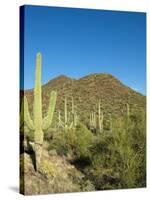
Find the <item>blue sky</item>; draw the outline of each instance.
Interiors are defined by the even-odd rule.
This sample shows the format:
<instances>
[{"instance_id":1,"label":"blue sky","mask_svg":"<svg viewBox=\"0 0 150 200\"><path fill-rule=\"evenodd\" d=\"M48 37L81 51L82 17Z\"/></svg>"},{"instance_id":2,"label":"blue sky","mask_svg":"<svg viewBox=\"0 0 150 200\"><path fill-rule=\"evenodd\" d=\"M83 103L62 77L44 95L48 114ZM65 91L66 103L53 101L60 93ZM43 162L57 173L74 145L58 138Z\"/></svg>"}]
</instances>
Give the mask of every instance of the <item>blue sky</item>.
<instances>
[{"instance_id":1,"label":"blue sky","mask_svg":"<svg viewBox=\"0 0 150 200\"><path fill-rule=\"evenodd\" d=\"M35 57L37 52L42 52L42 82L43 84L49 81L49 80L62 74L75 78L79 78L91 73L109 73L113 75L130 87L144 94L146 93L146 17L145 13L109 11L101 10L76 9L35 6L25 6L25 27L24 65L24 89L34 88ZM23 86L21 83L21 89Z\"/></svg>"}]
</instances>

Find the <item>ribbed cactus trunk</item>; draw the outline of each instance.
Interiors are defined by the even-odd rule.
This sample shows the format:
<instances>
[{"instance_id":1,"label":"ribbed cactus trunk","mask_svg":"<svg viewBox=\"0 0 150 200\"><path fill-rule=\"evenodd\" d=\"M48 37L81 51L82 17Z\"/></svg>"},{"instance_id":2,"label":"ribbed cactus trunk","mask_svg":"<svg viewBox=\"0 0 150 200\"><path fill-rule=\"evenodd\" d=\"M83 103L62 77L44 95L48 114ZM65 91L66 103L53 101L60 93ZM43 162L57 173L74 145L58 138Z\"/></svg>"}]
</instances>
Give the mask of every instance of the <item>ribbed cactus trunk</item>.
<instances>
[{"instance_id":1,"label":"ribbed cactus trunk","mask_svg":"<svg viewBox=\"0 0 150 200\"><path fill-rule=\"evenodd\" d=\"M126 105L127 113L127 117L131 116L130 115L130 107L128 103Z\"/></svg>"},{"instance_id":2,"label":"ribbed cactus trunk","mask_svg":"<svg viewBox=\"0 0 150 200\"><path fill-rule=\"evenodd\" d=\"M74 99L72 95L72 102L71 100L72 104L72 113L76 112L75 111L74 106Z\"/></svg>"},{"instance_id":3,"label":"ribbed cactus trunk","mask_svg":"<svg viewBox=\"0 0 150 200\"><path fill-rule=\"evenodd\" d=\"M98 108L98 116L99 130L100 134L103 130L103 112L101 110L101 102L99 99Z\"/></svg>"},{"instance_id":4,"label":"ribbed cactus trunk","mask_svg":"<svg viewBox=\"0 0 150 200\"><path fill-rule=\"evenodd\" d=\"M110 113L109 115L109 121L110 127L109 127L111 134L112 132L113 127L112 122L112 117Z\"/></svg>"},{"instance_id":5,"label":"ribbed cactus trunk","mask_svg":"<svg viewBox=\"0 0 150 200\"><path fill-rule=\"evenodd\" d=\"M72 109L73 123L73 124L74 129L77 125L77 113L75 109L74 99L72 95Z\"/></svg>"},{"instance_id":6,"label":"ribbed cactus trunk","mask_svg":"<svg viewBox=\"0 0 150 200\"><path fill-rule=\"evenodd\" d=\"M68 104L67 97L65 97L64 100L64 114L63 121L61 120L60 111L58 113L58 128L61 127L66 130L74 128L77 126L78 119L77 114L75 110L75 104L74 106L73 96L72 99L72 107L70 112L67 110L69 110L67 106Z\"/></svg>"},{"instance_id":7,"label":"ribbed cactus trunk","mask_svg":"<svg viewBox=\"0 0 150 200\"><path fill-rule=\"evenodd\" d=\"M96 114L93 110L90 115L90 128L91 130L96 131L96 127L97 123L95 122L97 122L96 118Z\"/></svg>"},{"instance_id":8,"label":"ribbed cactus trunk","mask_svg":"<svg viewBox=\"0 0 150 200\"><path fill-rule=\"evenodd\" d=\"M58 128L60 128L61 124L61 120L60 109L58 112Z\"/></svg>"},{"instance_id":9,"label":"ribbed cactus trunk","mask_svg":"<svg viewBox=\"0 0 150 200\"><path fill-rule=\"evenodd\" d=\"M51 125L53 117L53 115L56 103L57 93L56 91L52 91L50 96L48 109L47 114L47 115L43 120L42 115L42 99L41 76L41 67L42 57L40 53L38 53L36 57L36 64L35 81L34 94L33 113L33 121L31 118L29 111L27 98L25 96L24 99L24 120L26 124L30 130L34 131L34 142L35 162L35 168L38 172L39 166L40 168L40 163L42 152L43 143L44 135L44 131L48 129Z\"/></svg>"},{"instance_id":10,"label":"ribbed cactus trunk","mask_svg":"<svg viewBox=\"0 0 150 200\"><path fill-rule=\"evenodd\" d=\"M40 162L42 151L43 140L44 134L42 128L42 102L41 85L41 59L42 61L41 55L42 54L38 53L36 59L36 66L35 79L34 96L34 115L34 120L35 130L34 135L35 147L34 145L35 150L36 168L38 171L38 167Z\"/></svg>"},{"instance_id":11,"label":"ribbed cactus trunk","mask_svg":"<svg viewBox=\"0 0 150 200\"><path fill-rule=\"evenodd\" d=\"M65 117L64 115L65 119L65 123L64 121L65 125L65 128L67 128L68 117L67 110L67 98L65 97L64 107L64 111Z\"/></svg>"}]
</instances>

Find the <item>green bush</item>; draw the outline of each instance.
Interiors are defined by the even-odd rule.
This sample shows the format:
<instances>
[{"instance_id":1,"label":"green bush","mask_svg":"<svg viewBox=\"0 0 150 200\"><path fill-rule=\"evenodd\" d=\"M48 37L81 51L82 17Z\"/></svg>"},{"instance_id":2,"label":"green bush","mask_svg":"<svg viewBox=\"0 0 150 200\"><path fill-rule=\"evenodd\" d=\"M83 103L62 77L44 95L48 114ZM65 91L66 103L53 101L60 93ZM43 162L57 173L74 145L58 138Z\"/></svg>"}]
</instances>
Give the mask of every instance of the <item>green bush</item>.
<instances>
[{"instance_id":1,"label":"green bush","mask_svg":"<svg viewBox=\"0 0 150 200\"><path fill-rule=\"evenodd\" d=\"M93 141L93 135L84 125L80 124L81 125L78 125L76 129L61 130L57 132L53 135L53 139L49 141L49 150L56 149L57 153L61 155L68 155L68 154L72 156L72 158L76 159L89 156L90 152L89 150L91 145Z\"/></svg>"},{"instance_id":2,"label":"green bush","mask_svg":"<svg viewBox=\"0 0 150 200\"><path fill-rule=\"evenodd\" d=\"M71 163L79 169L84 175L87 182L84 184L80 183L83 191L97 190L106 189L127 188L144 187L146 184L146 138L145 115L143 111L138 113L133 113L129 116L122 117L113 121L113 128L111 132L105 131L102 133L94 135L84 124L80 124L74 129L63 130L61 129L56 131L52 134L49 133L46 137L49 145L48 149L51 153L51 151L56 150L56 155L64 155L68 157Z\"/></svg>"},{"instance_id":3,"label":"green bush","mask_svg":"<svg viewBox=\"0 0 150 200\"><path fill-rule=\"evenodd\" d=\"M105 132L97 136L93 142L93 144L90 148L90 156L92 164L86 173L90 180L97 190L103 189L128 188L143 187L147 184L145 183L146 177L146 140L145 121L145 117L144 113L133 113L129 118L125 117L116 120L116 122L113 126L113 130L111 133Z\"/></svg>"},{"instance_id":4,"label":"green bush","mask_svg":"<svg viewBox=\"0 0 150 200\"><path fill-rule=\"evenodd\" d=\"M76 138L74 130L62 130L58 131L54 134L52 139L49 142L49 149L47 150L51 150L56 149L57 153L60 155L66 155L66 157L69 153L70 154L72 155L74 150L74 146Z\"/></svg>"},{"instance_id":5,"label":"green bush","mask_svg":"<svg viewBox=\"0 0 150 200\"><path fill-rule=\"evenodd\" d=\"M112 157L116 158L115 163L111 163L116 167L117 163L119 167L116 168L118 169L120 176L120 180L121 186L125 188L130 187L140 187L145 186L145 182L141 180L145 180L146 172L145 173L146 165L146 151L145 147L146 145L146 141L145 122L144 113L135 113L130 116L130 117L127 122L125 119L120 120L120 123L118 123L118 127L116 127L116 130L113 134L114 141L112 147L111 145L111 149L113 146L113 150Z\"/></svg>"},{"instance_id":6,"label":"green bush","mask_svg":"<svg viewBox=\"0 0 150 200\"><path fill-rule=\"evenodd\" d=\"M82 124L80 124L76 129L75 133L76 137L75 144L75 154L77 157L78 158L82 157L86 157L90 156L90 148L92 145L94 138L93 134L88 129Z\"/></svg>"}]
</instances>

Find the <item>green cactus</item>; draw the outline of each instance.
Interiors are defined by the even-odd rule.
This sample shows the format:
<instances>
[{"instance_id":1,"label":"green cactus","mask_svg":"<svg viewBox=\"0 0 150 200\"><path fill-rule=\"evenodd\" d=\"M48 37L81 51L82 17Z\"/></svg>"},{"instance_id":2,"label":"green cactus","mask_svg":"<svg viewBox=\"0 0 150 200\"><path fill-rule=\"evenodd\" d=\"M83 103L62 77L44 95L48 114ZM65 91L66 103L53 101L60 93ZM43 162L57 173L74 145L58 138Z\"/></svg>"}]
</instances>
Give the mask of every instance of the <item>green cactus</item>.
<instances>
[{"instance_id":1,"label":"green cactus","mask_svg":"<svg viewBox=\"0 0 150 200\"><path fill-rule=\"evenodd\" d=\"M77 125L78 120L76 110L75 112L75 107L73 99L73 96L72 99L72 105L71 112L68 111L68 106L67 108L68 103L67 101L67 97L65 97L64 102L64 121L61 120L61 115L59 110L58 113L58 128L60 128L60 127L65 129L65 130L73 128L75 128Z\"/></svg>"},{"instance_id":2,"label":"green cactus","mask_svg":"<svg viewBox=\"0 0 150 200\"><path fill-rule=\"evenodd\" d=\"M130 116L130 106L127 102L126 107L127 112L126 110L127 114L127 118L128 117Z\"/></svg>"},{"instance_id":3,"label":"green cactus","mask_svg":"<svg viewBox=\"0 0 150 200\"><path fill-rule=\"evenodd\" d=\"M65 96L64 105L64 120L65 128L67 128L68 117L67 110L67 98Z\"/></svg>"},{"instance_id":4,"label":"green cactus","mask_svg":"<svg viewBox=\"0 0 150 200\"><path fill-rule=\"evenodd\" d=\"M109 113L109 129L112 134L113 127L112 118L112 117L111 113Z\"/></svg>"},{"instance_id":5,"label":"green cactus","mask_svg":"<svg viewBox=\"0 0 150 200\"><path fill-rule=\"evenodd\" d=\"M36 56L36 67L35 80L34 95L33 114L33 121L31 118L29 111L27 98L25 96L24 99L24 120L29 129L34 131L34 146L36 166L35 167L37 171L39 168L42 152L42 148L44 136L44 131L48 129L51 125L56 102L57 94L57 92L56 91L52 91L50 96L48 109L47 114L48 115L44 118L42 118L42 104L41 85L41 62L42 58L41 57L41 53L38 53Z\"/></svg>"},{"instance_id":6,"label":"green cactus","mask_svg":"<svg viewBox=\"0 0 150 200\"><path fill-rule=\"evenodd\" d=\"M95 112L96 111L92 111L90 115L90 129L92 130L93 129L97 129L97 121L98 121L98 124L99 132L101 133L103 130L103 112L101 110L101 102L99 99L98 106L98 119L99 120L97 120L97 116Z\"/></svg>"},{"instance_id":7,"label":"green cactus","mask_svg":"<svg viewBox=\"0 0 150 200\"><path fill-rule=\"evenodd\" d=\"M103 112L101 110L101 102L99 99L98 108L98 116L99 130L100 134L103 130Z\"/></svg>"},{"instance_id":8,"label":"green cactus","mask_svg":"<svg viewBox=\"0 0 150 200\"><path fill-rule=\"evenodd\" d=\"M78 122L78 118L77 114L74 103L74 99L72 95L72 113L73 123L73 127L76 127Z\"/></svg>"},{"instance_id":9,"label":"green cactus","mask_svg":"<svg viewBox=\"0 0 150 200\"><path fill-rule=\"evenodd\" d=\"M94 129L96 129L96 114L93 110L90 115L90 126L91 130Z\"/></svg>"}]
</instances>

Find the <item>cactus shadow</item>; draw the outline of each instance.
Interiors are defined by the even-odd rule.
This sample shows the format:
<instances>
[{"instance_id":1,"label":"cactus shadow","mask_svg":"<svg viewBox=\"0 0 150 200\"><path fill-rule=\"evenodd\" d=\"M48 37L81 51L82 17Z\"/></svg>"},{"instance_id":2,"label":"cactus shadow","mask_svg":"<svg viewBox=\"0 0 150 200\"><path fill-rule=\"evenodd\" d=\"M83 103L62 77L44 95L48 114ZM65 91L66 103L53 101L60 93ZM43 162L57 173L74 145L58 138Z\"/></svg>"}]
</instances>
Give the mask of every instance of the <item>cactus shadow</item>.
<instances>
[{"instance_id":1,"label":"cactus shadow","mask_svg":"<svg viewBox=\"0 0 150 200\"><path fill-rule=\"evenodd\" d=\"M34 165L34 169L36 172L36 164L35 157L35 153L31 154L30 153L30 157L32 161L33 167Z\"/></svg>"},{"instance_id":2,"label":"cactus shadow","mask_svg":"<svg viewBox=\"0 0 150 200\"><path fill-rule=\"evenodd\" d=\"M34 169L36 172L36 166L35 153L33 149L33 146L30 144L29 139L28 137L27 139L27 143L28 149L30 149L29 155L32 161L33 167L34 165Z\"/></svg>"}]
</instances>

